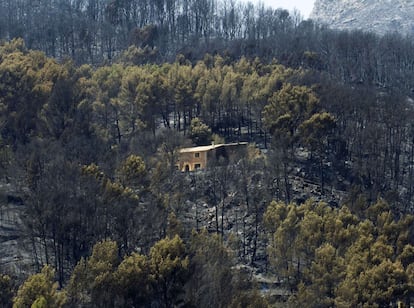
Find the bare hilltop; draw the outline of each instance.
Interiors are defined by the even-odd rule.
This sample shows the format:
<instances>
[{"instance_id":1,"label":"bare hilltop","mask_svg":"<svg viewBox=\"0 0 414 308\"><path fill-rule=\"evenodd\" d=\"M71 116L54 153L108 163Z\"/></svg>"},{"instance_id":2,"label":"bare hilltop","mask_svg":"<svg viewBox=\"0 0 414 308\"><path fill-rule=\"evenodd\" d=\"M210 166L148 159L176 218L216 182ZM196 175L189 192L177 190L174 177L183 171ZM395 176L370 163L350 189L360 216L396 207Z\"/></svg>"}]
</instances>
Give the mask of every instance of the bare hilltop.
<instances>
[{"instance_id":1,"label":"bare hilltop","mask_svg":"<svg viewBox=\"0 0 414 308\"><path fill-rule=\"evenodd\" d=\"M381 35L397 32L406 35L414 35L414 1L408 0L316 0L313 10L310 17L319 22L327 25L332 28L343 30L347 30L356 29L366 31L374 32Z\"/></svg>"}]
</instances>

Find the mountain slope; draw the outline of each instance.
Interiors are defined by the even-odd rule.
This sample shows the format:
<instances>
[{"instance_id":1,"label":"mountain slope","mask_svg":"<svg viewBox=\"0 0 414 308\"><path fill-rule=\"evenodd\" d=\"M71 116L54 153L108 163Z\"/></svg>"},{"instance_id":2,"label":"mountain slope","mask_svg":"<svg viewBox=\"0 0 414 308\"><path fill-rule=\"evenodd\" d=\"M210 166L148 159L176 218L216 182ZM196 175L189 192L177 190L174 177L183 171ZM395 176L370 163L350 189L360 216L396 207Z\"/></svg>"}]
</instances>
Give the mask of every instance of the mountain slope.
<instances>
[{"instance_id":1,"label":"mountain slope","mask_svg":"<svg viewBox=\"0 0 414 308\"><path fill-rule=\"evenodd\" d=\"M310 18L320 23L326 24L333 28L340 29L358 29L366 31L371 31L380 34L384 34L388 32L398 32L402 34L407 34L414 35L414 0L316 0Z\"/></svg>"}]
</instances>

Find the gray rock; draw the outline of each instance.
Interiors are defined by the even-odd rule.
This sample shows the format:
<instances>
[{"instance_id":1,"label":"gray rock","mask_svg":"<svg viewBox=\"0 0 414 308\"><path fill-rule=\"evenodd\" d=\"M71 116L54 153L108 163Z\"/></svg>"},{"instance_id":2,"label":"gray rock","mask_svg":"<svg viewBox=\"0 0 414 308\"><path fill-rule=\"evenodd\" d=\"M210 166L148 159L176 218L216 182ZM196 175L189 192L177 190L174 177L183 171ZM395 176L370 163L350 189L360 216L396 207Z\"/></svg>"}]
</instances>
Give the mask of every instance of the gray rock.
<instances>
[{"instance_id":1,"label":"gray rock","mask_svg":"<svg viewBox=\"0 0 414 308\"><path fill-rule=\"evenodd\" d=\"M414 35L414 0L316 0L310 18L321 24L325 24L334 29L345 30L352 30L356 29L365 31L374 32L381 35L397 32L406 35Z\"/></svg>"}]
</instances>

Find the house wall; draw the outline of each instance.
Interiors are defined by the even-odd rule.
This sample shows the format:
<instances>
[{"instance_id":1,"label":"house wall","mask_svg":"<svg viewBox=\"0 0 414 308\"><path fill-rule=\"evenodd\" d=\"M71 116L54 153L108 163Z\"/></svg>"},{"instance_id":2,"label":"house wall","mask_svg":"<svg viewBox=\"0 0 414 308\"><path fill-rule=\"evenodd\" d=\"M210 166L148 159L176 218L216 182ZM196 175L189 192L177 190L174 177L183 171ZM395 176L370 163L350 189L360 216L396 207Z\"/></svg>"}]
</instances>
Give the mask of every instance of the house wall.
<instances>
[{"instance_id":1,"label":"house wall","mask_svg":"<svg viewBox=\"0 0 414 308\"><path fill-rule=\"evenodd\" d=\"M202 169L206 168L207 164L207 151L202 151L198 152L190 152L180 153L179 161L177 165L179 170L183 172L188 171L194 171L198 169Z\"/></svg>"},{"instance_id":2,"label":"house wall","mask_svg":"<svg viewBox=\"0 0 414 308\"><path fill-rule=\"evenodd\" d=\"M207 159L209 164L213 162L220 164L226 164L230 163L231 164L237 162L241 158L246 155L247 143L242 143L238 144L224 144L208 152Z\"/></svg>"},{"instance_id":3,"label":"house wall","mask_svg":"<svg viewBox=\"0 0 414 308\"><path fill-rule=\"evenodd\" d=\"M230 163L234 163L244 155L247 148L247 142L242 143L224 144L214 146L187 148L180 151L179 155L179 159L177 163L177 169L183 172L190 171L194 171L198 169L205 169L208 164L223 163L225 164Z\"/></svg>"}]
</instances>

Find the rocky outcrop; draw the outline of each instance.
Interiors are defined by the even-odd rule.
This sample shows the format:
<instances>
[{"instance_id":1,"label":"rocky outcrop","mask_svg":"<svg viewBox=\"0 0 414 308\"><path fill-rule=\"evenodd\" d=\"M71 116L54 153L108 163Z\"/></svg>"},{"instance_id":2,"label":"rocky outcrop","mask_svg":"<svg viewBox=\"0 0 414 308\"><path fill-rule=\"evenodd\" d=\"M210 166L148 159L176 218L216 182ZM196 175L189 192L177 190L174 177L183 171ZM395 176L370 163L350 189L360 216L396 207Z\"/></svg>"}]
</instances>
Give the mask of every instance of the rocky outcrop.
<instances>
[{"instance_id":1,"label":"rocky outcrop","mask_svg":"<svg viewBox=\"0 0 414 308\"><path fill-rule=\"evenodd\" d=\"M30 242L24 231L25 229L22 219L24 215L24 205L22 200L10 184L5 184L0 182L0 274L5 273L10 275L19 279L26 276L28 273L32 273L34 269L33 262L30 252Z\"/></svg>"},{"instance_id":2,"label":"rocky outcrop","mask_svg":"<svg viewBox=\"0 0 414 308\"><path fill-rule=\"evenodd\" d=\"M391 32L398 32L404 35L414 35L414 0L316 0L310 18L320 23L325 24L334 29L347 30L357 29L365 31L370 31L382 35Z\"/></svg>"}]
</instances>

